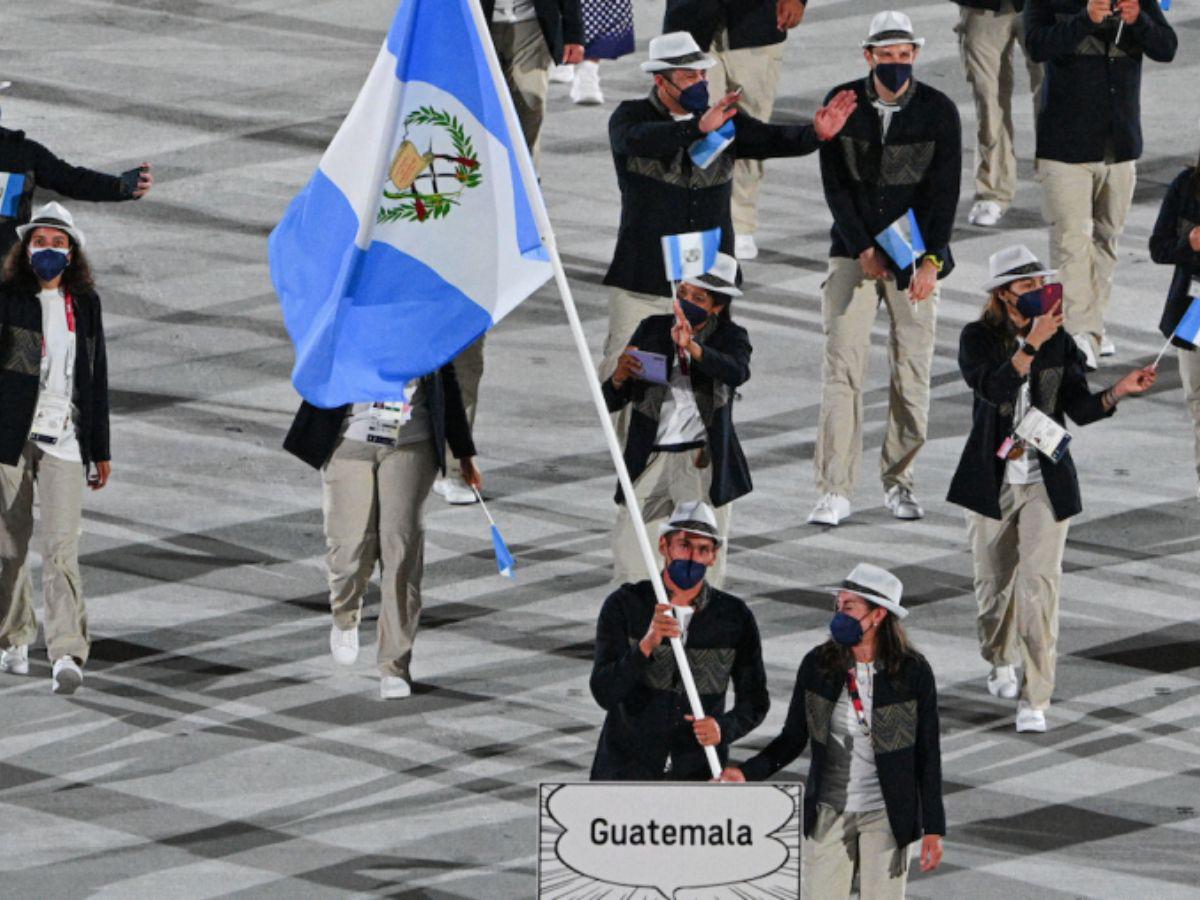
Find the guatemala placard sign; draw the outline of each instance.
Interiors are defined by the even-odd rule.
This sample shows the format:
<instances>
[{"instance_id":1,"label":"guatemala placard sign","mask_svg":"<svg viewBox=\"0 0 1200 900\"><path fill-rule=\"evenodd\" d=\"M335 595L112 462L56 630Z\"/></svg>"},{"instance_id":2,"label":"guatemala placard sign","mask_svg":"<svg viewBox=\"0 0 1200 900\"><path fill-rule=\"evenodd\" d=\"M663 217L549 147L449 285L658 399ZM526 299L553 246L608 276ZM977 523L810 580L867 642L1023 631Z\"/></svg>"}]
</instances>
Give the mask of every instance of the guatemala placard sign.
<instances>
[{"instance_id":1,"label":"guatemala placard sign","mask_svg":"<svg viewBox=\"0 0 1200 900\"><path fill-rule=\"evenodd\" d=\"M630 897L632 889L672 900L735 900L751 896L799 900L803 785L790 783L750 784L597 782L545 784L540 785L538 900L564 900L581 897L598 900Z\"/></svg>"}]
</instances>

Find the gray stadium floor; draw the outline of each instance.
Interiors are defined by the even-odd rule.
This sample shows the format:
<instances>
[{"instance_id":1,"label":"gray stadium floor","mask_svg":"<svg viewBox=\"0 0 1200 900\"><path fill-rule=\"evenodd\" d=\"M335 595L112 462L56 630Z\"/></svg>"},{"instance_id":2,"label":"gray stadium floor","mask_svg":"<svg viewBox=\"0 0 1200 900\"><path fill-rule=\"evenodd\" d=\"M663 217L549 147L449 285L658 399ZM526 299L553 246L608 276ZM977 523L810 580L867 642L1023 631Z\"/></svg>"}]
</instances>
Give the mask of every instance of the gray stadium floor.
<instances>
[{"instance_id":1,"label":"gray stadium floor","mask_svg":"<svg viewBox=\"0 0 1200 900\"><path fill-rule=\"evenodd\" d=\"M496 577L482 513L430 501L426 610L413 668L420 685L411 702L378 702L371 652L352 670L336 671L327 653L318 477L279 450L296 398L288 382L292 357L267 274L265 236L311 171L359 88L392 13L392 0L63 0L6 0L0 12L3 123L27 129L69 160L114 172L151 158L160 182L147 202L118 206L75 206L100 277L110 341L115 469L110 488L86 499L83 562L95 645L84 691L70 699L53 697L41 648L31 678L0 677L0 895L15 897L405 896L483 898L532 896L538 781L585 778L602 715L586 691L593 622L609 578L612 474L554 290L541 290L492 334L477 433L492 506L521 565L514 585ZM755 342L754 372L737 415L757 489L736 506L730 588L749 599L762 627L774 704L769 720L734 753L743 758L780 728L797 659L821 638L830 609L820 590L863 556L893 567L905 581L912 634L939 674L949 833L942 870L912 878L910 896L936 898L1197 897L1200 764L1200 541L1191 432L1172 359L1151 398L1125 402L1115 420L1075 435L1086 509L1071 527L1064 580L1059 685L1047 735L1016 735L1010 705L987 696L975 643L969 560L962 513L942 500L968 426L971 400L955 369L957 332L978 313L988 253L1013 240L1046 250L1031 168L1030 108L1018 107L1023 183L1002 233L966 226L967 190L954 243L959 266L942 291L929 442L917 465L925 521L899 524L885 512L873 474L887 397L883 317L872 348L865 471L853 519L834 531L806 527L821 353L819 298L829 223L813 158L769 164L762 208L761 259L746 266L748 296L736 312ZM1171 273L1149 262L1146 244L1163 188L1198 147L1200 13L1184 2L1170 14L1181 39L1174 65L1146 64L1143 92L1147 148L1118 268L1110 330L1120 354L1096 376L1099 385L1154 355L1161 342L1154 329ZM605 67L606 108L575 108L555 86L545 135L543 185L584 321L597 349L605 327L604 274L619 214L604 122L615 101L647 90L633 58ZM863 70L857 43L882 0L817 2L789 43L776 120L810 114L828 87ZM959 101L971 148L974 118L952 31L957 7L932 1L907 8L928 40L917 74ZM640 50L654 31L662 3L637 3Z\"/></svg>"}]
</instances>

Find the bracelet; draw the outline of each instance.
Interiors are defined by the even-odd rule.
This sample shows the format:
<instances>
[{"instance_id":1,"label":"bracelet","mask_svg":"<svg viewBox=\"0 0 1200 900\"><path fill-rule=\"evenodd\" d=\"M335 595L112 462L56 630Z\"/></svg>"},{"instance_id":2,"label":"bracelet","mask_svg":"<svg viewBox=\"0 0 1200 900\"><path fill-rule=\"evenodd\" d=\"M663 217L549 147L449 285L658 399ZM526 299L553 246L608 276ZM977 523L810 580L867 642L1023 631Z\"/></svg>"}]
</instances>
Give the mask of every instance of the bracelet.
<instances>
[{"instance_id":1,"label":"bracelet","mask_svg":"<svg viewBox=\"0 0 1200 900\"><path fill-rule=\"evenodd\" d=\"M1104 392L1102 396L1102 402L1107 409L1113 409L1117 406L1119 399L1115 393L1115 387L1109 387Z\"/></svg>"},{"instance_id":2,"label":"bracelet","mask_svg":"<svg viewBox=\"0 0 1200 900\"><path fill-rule=\"evenodd\" d=\"M939 273L944 270L945 264L942 260L932 253L925 253L922 258L922 262L927 261L931 262L935 268Z\"/></svg>"}]
</instances>

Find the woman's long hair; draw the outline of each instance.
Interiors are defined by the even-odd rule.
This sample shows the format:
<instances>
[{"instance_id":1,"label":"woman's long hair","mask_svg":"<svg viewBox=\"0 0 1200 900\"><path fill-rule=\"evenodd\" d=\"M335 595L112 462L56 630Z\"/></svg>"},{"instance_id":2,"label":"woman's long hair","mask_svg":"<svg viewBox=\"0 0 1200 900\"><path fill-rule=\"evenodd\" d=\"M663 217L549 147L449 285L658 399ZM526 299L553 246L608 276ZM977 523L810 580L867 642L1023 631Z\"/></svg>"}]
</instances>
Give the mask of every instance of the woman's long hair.
<instances>
[{"instance_id":1,"label":"woman's long hair","mask_svg":"<svg viewBox=\"0 0 1200 900\"><path fill-rule=\"evenodd\" d=\"M898 617L890 612L876 627L875 662L876 671L885 674L895 682L907 660L921 660L922 656L911 643ZM848 670L854 666L854 657L851 649L838 643L831 638L815 650L818 667L827 678L836 684L842 683Z\"/></svg>"},{"instance_id":2,"label":"woman's long hair","mask_svg":"<svg viewBox=\"0 0 1200 900\"><path fill-rule=\"evenodd\" d=\"M1003 285L991 291L979 320L1001 339L1005 343L1006 347L1011 344L1011 349L1015 352L1018 334L1027 334L1033 322L1028 323L1023 329L1018 329L1010 317L1005 303L999 294L1008 285Z\"/></svg>"},{"instance_id":3,"label":"woman's long hair","mask_svg":"<svg viewBox=\"0 0 1200 900\"><path fill-rule=\"evenodd\" d=\"M22 240L11 247L0 266L0 280L6 287L37 294L41 289L41 284L29 261L29 243L35 229L30 229ZM80 246L68 235L71 256L60 283L65 292L75 295L80 295L94 290L93 274L88 258Z\"/></svg>"}]
</instances>

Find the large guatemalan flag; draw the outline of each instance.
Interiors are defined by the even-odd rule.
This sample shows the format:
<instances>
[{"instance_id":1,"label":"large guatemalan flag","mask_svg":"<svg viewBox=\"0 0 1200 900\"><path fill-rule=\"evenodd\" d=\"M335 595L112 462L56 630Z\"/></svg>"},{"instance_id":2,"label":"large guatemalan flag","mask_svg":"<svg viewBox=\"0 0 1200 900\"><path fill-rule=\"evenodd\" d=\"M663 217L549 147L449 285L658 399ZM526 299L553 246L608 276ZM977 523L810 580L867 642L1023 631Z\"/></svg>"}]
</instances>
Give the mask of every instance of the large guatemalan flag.
<instances>
[{"instance_id":1,"label":"large guatemalan flag","mask_svg":"<svg viewBox=\"0 0 1200 900\"><path fill-rule=\"evenodd\" d=\"M366 83L307 186L295 199L269 238L270 271L296 355L293 383L305 400L324 408L355 402L397 399L410 379L428 373L453 358L551 277L552 269L536 223L546 220L538 187L526 181L517 157L529 157L476 0L402 0L388 35Z\"/></svg>"}]
</instances>

